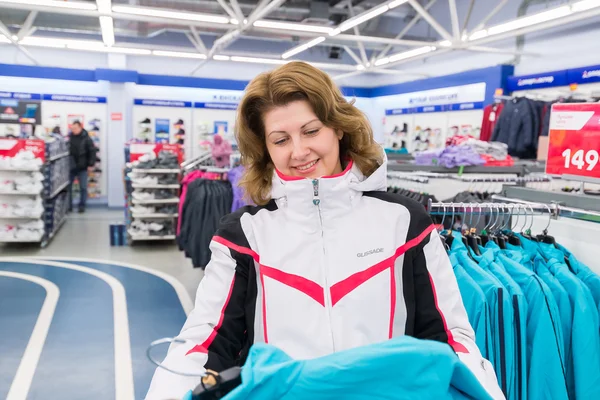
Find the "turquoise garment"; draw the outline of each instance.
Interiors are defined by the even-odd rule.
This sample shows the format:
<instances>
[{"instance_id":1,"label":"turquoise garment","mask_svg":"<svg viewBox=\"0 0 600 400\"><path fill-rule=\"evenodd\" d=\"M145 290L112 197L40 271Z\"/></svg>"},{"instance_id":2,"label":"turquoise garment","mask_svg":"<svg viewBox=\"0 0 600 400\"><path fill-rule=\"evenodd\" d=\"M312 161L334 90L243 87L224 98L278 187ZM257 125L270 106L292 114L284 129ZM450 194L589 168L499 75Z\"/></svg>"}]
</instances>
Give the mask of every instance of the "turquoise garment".
<instances>
[{"instance_id":1,"label":"turquoise garment","mask_svg":"<svg viewBox=\"0 0 600 400\"><path fill-rule=\"evenodd\" d=\"M514 339L514 353L507 355L513 357L514 373L514 383L516 390L516 399L522 399L527 397L527 365L526 349L527 351L526 330L527 302L524 294L521 288L515 281L506 271L500 262L496 262L496 258L502 249L493 241L489 241L484 248L480 246L481 256L471 253L480 266L495 276L507 289L511 297L511 303L514 315L513 333Z\"/></svg>"},{"instance_id":2,"label":"turquoise garment","mask_svg":"<svg viewBox=\"0 0 600 400\"><path fill-rule=\"evenodd\" d=\"M557 307L550 289L536 274L519 263L515 259L526 260L526 257L519 256L519 251L504 250L495 258L521 288L527 300L526 332L527 340L526 362L527 370L527 399L532 400L561 399L568 399L566 380L566 374L562 349L563 342L560 336L560 318Z\"/></svg>"},{"instance_id":3,"label":"turquoise garment","mask_svg":"<svg viewBox=\"0 0 600 400\"><path fill-rule=\"evenodd\" d=\"M598 311L591 293L585 284L578 279L569 269L564 262L564 256L562 252L550 244L538 243L541 252L547 260L547 266L550 271L564 287L568 294L573 310L572 330L571 341L572 357L567 358L567 382L571 386L569 394L578 399L600 399L600 343L598 339Z\"/></svg>"},{"instance_id":4,"label":"turquoise garment","mask_svg":"<svg viewBox=\"0 0 600 400\"><path fill-rule=\"evenodd\" d=\"M449 345L439 342L420 340L405 335L384 342L343 351L311 360L294 360L282 351L271 345L260 343L253 345L242 371L242 384L223 398L227 400L265 400L270 399L293 400L338 399L351 400L376 399L386 400L415 399L476 399L487 400L491 398L472 373L457 357Z\"/></svg>"},{"instance_id":5,"label":"turquoise garment","mask_svg":"<svg viewBox=\"0 0 600 400\"><path fill-rule=\"evenodd\" d=\"M567 257L570 265L570 268L576 275L590 290L600 314L600 277L596 274L588 267L582 263L572 254L565 248L559 244L557 244L558 249Z\"/></svg>"},{"instance_id":6,"label":"turquoise garment","mask_svg":"<svg viewBox=\"0 0 600 400\"><path fill-rule=\"evenodd\" d=\"M459 263L479 286L485 295L489 305L491 325L491 335L490 340L494 353L493 361L494 369L502 391L508 397L513 394L515 389L513 384L514 380L512 373L514 370L512 365L507 365L507 361L511 362L512 358L507 359L506 354L513 354L513 335L512 330L513 314L508 292L497 278L485 271L469 257L467 247L460 241L460 233L454 233L455 238L452 243L450 251L455 254Z\"/></svg>"},{"instance_id":7,"label":"turquoise garment","mask_svg":"<svg viewBox=\"0 0 600 400\"><path fill-rule=\"evenodd\" d=\"M491 329L488 305L485 295L481 289L460 264L455 254L450 254L450 260L456 277L463 302L471 325L475 333L475 341L483 357L487 359L493 364L493 354L490 341Z\"/></svg>"},{"instance_id":8,"label":"turquoise garment","mask_svg":"<svg viewBox=\"0 0 600 400\"><path fill-rule=\"evenodd\" d=\"M573 308L569 299L569 295L565 289L549 270L539 248L538 243L528 239L518 234L523 247L523 251L529 255L528 259L532 262L523 265L530 268L546 283L551 290L557 305L560 314L561 328L561 336L563 343L562 347L565 361L570 358L571 352L571 336L572 330Z\"/></svg>"}]
</instances>

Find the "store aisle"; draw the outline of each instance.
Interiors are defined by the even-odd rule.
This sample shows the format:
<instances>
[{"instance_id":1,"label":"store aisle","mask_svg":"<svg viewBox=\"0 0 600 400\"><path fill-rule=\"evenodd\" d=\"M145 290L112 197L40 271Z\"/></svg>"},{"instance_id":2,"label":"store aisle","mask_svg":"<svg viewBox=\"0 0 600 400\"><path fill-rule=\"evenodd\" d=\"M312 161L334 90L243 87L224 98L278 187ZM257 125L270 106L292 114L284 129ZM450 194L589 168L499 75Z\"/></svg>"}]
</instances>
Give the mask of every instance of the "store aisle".
<instances>
[{"instance_id":1,"label":"store aisle","mask_svg":"<svg viewBox=\"0 0 600 400\"><path fill-rule=\"evenodd\" d=\"M110 210L103 208L89 208L85 214L70 214L65 224L45 249L41 249L39 245L31 244L0 246L0 255L9 257L16 256L33 256L49 258L64 257L88 258L136 264L158 271L169 274L182 283L190 295L194 300L196 290L203 275L203 271L192 267L190 260L185 258L183 254L173 242L159 242L137 243L133 246L111 247L109 237L109 224L123 220L123 212Z\"/></svg>"},{"instance_id":2,"label":"store aisle","mask_svg":"<svg viewBox=\"0 0 600 400\"><path fill-rule=\"evenodd\" d=\"M184 287L176 281L150 269L101 261L78 261L60 262L29 258L1 257L0 265L0 324L3 328L3 339L0 344L0 352L3 356L0 371L0 397L12 400L29 398L92 399L118 399L128 400L144 398L155 367L146 359L146 349L151 341L164 337L172 337L178 333L192 305L191 299ZM166 352L166 347L154 350L157 357L162 358Z\"/></svg>"}]
</instances>

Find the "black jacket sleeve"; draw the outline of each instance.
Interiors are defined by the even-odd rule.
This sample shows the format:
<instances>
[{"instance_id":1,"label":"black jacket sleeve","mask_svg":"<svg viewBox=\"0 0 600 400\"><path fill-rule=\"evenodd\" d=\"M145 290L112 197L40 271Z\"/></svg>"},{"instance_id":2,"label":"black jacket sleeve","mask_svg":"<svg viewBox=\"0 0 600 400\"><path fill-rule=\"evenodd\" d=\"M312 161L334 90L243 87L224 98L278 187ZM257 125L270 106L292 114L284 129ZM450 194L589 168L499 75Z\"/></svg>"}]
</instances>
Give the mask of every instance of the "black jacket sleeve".
<instances>
[{"instance_id":1,"label":"black jacket sleeve","mask_svg":"<svg viewBox=\"0 0 600 400\"><path fill-rule=\"evenodd\" d=\"M85 145L86 149L87 161L87 166L89 167L93 167L96 163L96 152L97 150L92 139L88 136L86 139L86 143Z\"/></svg>"}]
</instances>

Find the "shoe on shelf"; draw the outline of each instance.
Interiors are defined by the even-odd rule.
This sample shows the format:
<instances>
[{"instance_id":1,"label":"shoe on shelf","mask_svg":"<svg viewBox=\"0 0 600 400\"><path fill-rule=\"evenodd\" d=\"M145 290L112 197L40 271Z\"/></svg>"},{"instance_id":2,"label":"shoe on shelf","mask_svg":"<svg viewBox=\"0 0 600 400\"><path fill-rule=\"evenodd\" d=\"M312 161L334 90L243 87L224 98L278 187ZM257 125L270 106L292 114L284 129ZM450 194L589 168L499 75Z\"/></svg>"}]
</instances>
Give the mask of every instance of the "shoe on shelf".
<instances>
[{"instance_id":1,"label":"shoe on shelf","mask_svg":"<svg viewBox=\"0 0 600 400\"><path fill-rule=\"evenodd\" d=\"M136 200L142 201L147 200L151 200L155 199L155 197L153 193L140 191L134 190L132 194L132 197Z\"/></svg>"}]
</instances>

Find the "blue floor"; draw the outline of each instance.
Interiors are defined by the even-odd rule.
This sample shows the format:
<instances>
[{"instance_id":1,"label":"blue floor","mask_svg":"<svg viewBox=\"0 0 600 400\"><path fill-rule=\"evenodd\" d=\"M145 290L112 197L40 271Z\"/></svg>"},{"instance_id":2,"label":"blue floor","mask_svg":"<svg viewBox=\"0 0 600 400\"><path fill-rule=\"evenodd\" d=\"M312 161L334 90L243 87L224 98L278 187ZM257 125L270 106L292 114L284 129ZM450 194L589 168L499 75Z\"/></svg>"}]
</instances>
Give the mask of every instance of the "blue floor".
<instances>
[{"instance_id":1,"label":"blue floor","mask_svg":"<svg viewBox=\"0 0 600 400\"><path fill-rule=\"evenodd\" d=\"M0 261L0 270L11 271L38 276L56 284L60 290L60 297L27 399L102 400L115 398L115 387L113 303L112 291L109 285L101 279L83 272L47 265L37 260L34 264ZM182 305L173 287L161 278L148 273L103 262L88 262L70 261L66 263L97 270L113 276L121 282L126 291L135 395L135 399L143 399L155 368L146 358L146 349L153 340L177 335L186 318ZM43 288L31 282L0 276L0 323L3 339L0 344L0 398L5 398L38 315L45 296ZM162 357L167 352L165 348L156 351L157 357Z\"/></svg>"}]
</instances>

